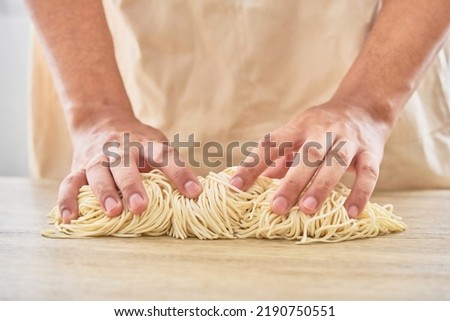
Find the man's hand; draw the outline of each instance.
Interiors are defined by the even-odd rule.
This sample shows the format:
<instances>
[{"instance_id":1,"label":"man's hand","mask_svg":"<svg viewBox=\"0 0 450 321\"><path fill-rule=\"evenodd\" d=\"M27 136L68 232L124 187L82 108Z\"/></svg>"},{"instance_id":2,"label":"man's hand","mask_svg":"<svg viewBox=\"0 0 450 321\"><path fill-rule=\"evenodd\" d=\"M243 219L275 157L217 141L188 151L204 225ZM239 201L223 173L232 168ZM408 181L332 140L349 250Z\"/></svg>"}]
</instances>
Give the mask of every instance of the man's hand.
<instances>
[{"instance_id":1,"label":"man's hand","mask_svg":"<svg viewBox=\"0 0 450 321\"><path fill-rule=\"evenodd\" d=\"M27 0L28 7L45 49L64 110L70 135L72 140L74 153L71 173L65 178L60 187L59 198L59 206L65 224L78 217L78 207L77 198L80 186L89 184L107 215L114 216L120 214L125 204L133 213L139 214L147 207L148 201L139 173L156 167L161 169L175 185L180 192L189 197L197 197L201 191L199 183L192 171L176 162L177 152L165 143L167 139L159 130L143 124L135 118L115 59L113 43L106 20L101 0L45 0ZM120 155L121 159L120 163L104 154L103 148L109 143L114 145L116 155ZM134 143L140 143L143 149L133 148L128 151L124 145L125 135L129 135L129 140ZM119 191L123 194L124 205L119 196ZM147 149L149 142L153 150Z\"/></svg>"},{"instance_id":2,"label":"man's hand","mask_svg":"<svg viewBox=\"0 0 450 321\"><path fill-rule=\"evenodd\" d=\"M299 198L300 208L306 213L314 213L320 206L329 192L339 180L346 170L353 169L357 172L352 192L345 203L349 215L355 217L362 211L374 188L378 175L378 170L382 157L384 143L400 115L401 110L417 86L426 69L430 65L449 33L450 27L450 1L446 0L429 1L425 0L386 0L365 42L361 52L342 81L330 102L310 109L295 118L287 125L274 131L271 139L277 143L276 147L270 149L270 155L264 155L264 149L261 145L257 150L260 160L256 167L240 167L230 182L238 188L247 189L263 171L267 170L265 174L280 176L286 175L279 189L274 196L271 204L273 211L281 214L286 213ZM292 161L291 153L299 150L300 162L287 170L283 164ZM293 142L294 146L289 149L282 148L287 156L280 157L279 149L282 142ZM326 132L331 132L333 145L326 149ZM277 168L267 169L268 163L276 160ZM309 166L305 162L305 157L309 163L317 161L321 166ZM328 157L330 153L339 157ZM269 156L265 163L264 156ZM345 162L339 162L339 158Z\"/></svg>"},{"instance_id":3,"label":"man's hand","mask_svg":"<svg viewBox=\"0 0 450 321\"><path fill-rule=\"evenodd\" d=\"M280 186L274 195L270 206L274 212L280 214L285 214L298 202L302 211L308 214L313 214L318 210L328 195L347 170L355 170L356 177L352 192L348 198L345 205L350 216L355 218L362 211L373 191L378 177L378 172L382 157L385 140L389 133L389 128L385 123L375 120L359 106L353 106L339 102L331 101L309 109L295 117L286 125L273 131L270 135L271 147L267 148L268 142L266 138L262 139L259 145L238 169L231 181L234 186L244 190L250 187L259 175L279 178L284 177Z\"/></svg>"},{"instance_id":4,"label":"man's hand","mask_svg":"<svg viewBox=\"0 0 450 321\"><path fill-rule=\"evenodd\" d=\"M59 208L65 224L78 217L78 207L77 198L79 190L82 185L89 184L106 214L111 217L119 215L125 204L134 214L140 214L145 210L148 204L147 195L141 180L140 172L147 172L154 168L160 168L174 184L180 192L188 197L195 198L201 193L202 189L195 175L178 156L177 151L167 145L167 139L161 131L141 123L131 115L124 115L116 114L112 116L102 115L97 121L95 117L87 117L90 123L82 126L72 132L72 138L74 145L74 153L71 173L64 179L60 186L59 197ZM125 136L129 137L130 145L124 144ZM124 204L119 196L119 190L122 193Z\"/></svg>"}]
</instances>

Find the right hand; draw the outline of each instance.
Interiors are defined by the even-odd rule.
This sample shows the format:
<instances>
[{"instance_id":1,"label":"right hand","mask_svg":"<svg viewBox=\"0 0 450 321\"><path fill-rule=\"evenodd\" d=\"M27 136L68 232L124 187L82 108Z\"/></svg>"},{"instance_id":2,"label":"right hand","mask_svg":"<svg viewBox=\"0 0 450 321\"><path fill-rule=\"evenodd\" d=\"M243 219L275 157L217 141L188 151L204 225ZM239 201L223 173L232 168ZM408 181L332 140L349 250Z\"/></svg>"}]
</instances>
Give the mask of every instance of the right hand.
<instances>
[{"instance_id":1,"label":"right hand","mask_svg":"<svg viewBox=\"0 0 450 321\"><path fill-rule=\"evenodd\" d=\"M190 198L197 198L202 190L201 186L195 174L186 165L176 161L177 151L172 147L167 145L168 140L162 132L137 120L132 114L127 113L123 115L114 111L107 116L97 117L90 115L88 124L71 131L73 146L73 158L71 172L60 184L58 204L64 223L69 223L78 218L78 204L77 199L80 187L89 183L104 212L111 217L118 216L122 211L125 204L134 214L140 214L147 208L148 200L139 172L146 172L158 167L173 183L180 192ZM121 161L116 164L103 153L104 145L111 142L117 142L114 151L115 155L120 155ZM129 142L139 142L144 148L130 147L128 152L123 143L125 134L129 134ZM149 141L153 147L152 152L148 152ZM119 196L118 189L122 192L123 202ZM129 157L128 165L123 161ZM161 165L163 159L168 161Z\"/></svg>"}]
</instances>

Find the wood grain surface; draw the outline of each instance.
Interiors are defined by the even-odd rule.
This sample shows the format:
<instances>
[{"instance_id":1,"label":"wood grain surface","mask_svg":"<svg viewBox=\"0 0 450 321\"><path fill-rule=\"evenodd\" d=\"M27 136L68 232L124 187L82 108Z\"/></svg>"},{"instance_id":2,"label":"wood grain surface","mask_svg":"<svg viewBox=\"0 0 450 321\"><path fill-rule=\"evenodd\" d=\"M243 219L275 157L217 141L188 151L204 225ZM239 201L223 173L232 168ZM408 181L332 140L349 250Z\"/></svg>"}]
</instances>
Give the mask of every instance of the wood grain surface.
<instances>
[{"instance_id":1,"label":"wood grain surface","mask_svg":"<svg viewBox=\"0 0 450 321\"><path fill-rule=\"evenodd\" d=\"M7 300L375 300L450 300L450 191L422 191L379 193L372 199L381 203L393 203L397 214L403 217L408 225L407 232L382 237L332 244L318 244L299 246L290 241L275 240L225 240L201 241L196 239L178 240L167 237L126 239L104 238L77 240L57 240L41 237L40 231L48 227L46 214L55 205L57 189L56 183L14 178L0 178L0 299Z\"/></svg>"}]
</instances>

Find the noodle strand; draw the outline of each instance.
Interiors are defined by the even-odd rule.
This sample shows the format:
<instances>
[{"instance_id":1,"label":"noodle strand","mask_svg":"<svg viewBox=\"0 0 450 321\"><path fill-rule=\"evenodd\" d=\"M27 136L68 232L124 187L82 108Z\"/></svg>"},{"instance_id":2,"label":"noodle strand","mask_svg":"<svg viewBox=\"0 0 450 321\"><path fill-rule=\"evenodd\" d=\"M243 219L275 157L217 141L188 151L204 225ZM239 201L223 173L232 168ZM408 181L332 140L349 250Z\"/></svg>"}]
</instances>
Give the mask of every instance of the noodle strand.
<instances>
[{"instance_id":1,"label":"noodle strand","mask_svg":"<svg viewBox=\"0 0 450 321\"><path fill-rule=\"evenodd\" d=\"M392 205L380 205L369 202L358 219L349 218L343 204L351 191L339 183L328 197L320 209L313 215L305 215L298 206L294 206L286 216L278 215L271 212L270 201L281 180L260 177L248 191L240 191L228 183L234 170L229 168L220 173L211 173L205 178L199 177L204 192L195 200L187 198L180 194L160 170L154 170L141 176L149 199L149 205L142 215L133 215L126 206L119 216L112 218L105 214L89 186L83 186L78 194L79 218L68 224L63 223L57 206L48 214L55 228L41 232L43 236L53 238L85 238L103 236L130 237L167 235L182 239L193 237L209 240L215 239L258 238L295 240L297 245L318 242L337 242L362 238L367 238L405 230L406 226L402 219L392 213L393 209Z\"/></svg>"}]
</instances>

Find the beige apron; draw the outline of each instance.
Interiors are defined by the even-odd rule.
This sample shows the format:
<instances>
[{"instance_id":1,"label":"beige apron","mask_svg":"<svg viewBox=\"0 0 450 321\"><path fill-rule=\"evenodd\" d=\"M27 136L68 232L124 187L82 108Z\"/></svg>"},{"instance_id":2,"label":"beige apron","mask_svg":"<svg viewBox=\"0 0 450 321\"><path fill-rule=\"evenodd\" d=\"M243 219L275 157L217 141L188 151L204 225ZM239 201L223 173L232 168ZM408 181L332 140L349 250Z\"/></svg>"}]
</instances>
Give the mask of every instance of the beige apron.
<instances>
[{"instance_id":1,"label":"beige apron","mask_svg":"<svg viewBox=\"0 0 450 321\"><path fill-rule=\"evenodd\" d=\"M104 1L109 25L113 35L119 67L136 114L141 121L160 129L171 139L178 132L182 139L193 133L199 142L217 141L224 145L233 141L255 141L268 132L284 124L297 112L329 99L360 50L365 38L381 6L381 1L327 0L314 1L302 0L123 0L119 1ZM386 147L378 187L382 189L417 188L450 188L450 43L446 44L417 91L410 100ZM71 157L71 145L60 106L40 46L35 42L32 67L31 106L32 141L30 162L33 176L61 179L69 172ZM210 168L203 167L196 171L204 175ZM201 160L200 149L196 149L195 159Z\"/></svg>"}]
</instances>

